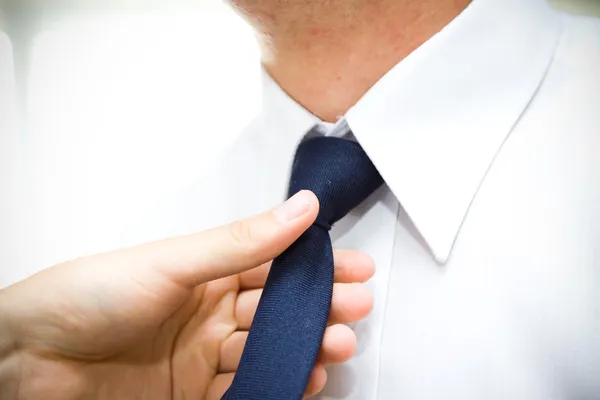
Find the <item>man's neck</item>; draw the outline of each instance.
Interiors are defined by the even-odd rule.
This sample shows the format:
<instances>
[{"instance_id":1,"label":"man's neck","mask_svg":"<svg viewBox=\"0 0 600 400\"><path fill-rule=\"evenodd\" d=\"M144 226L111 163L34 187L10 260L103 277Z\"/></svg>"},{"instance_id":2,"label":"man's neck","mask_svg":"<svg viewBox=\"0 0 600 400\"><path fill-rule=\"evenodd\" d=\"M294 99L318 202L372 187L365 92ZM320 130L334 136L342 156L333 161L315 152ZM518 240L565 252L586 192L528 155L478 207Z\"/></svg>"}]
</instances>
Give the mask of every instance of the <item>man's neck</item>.
<instances>
[{"instance_id":1,"label":"man's neck","mask_svg":"<svg viewBox=\"0 0 600 400\"><path fill-rule=\"evenodd\" d=\"M472 0L338 0L318 1L282 0L274 1L232 0L242 11L258 31L262 53L262 60L268 72L289 95L311 112L323 120L332 122L347 112L386 72L439 31L460 13Z\"/></svg>"}]
</instances>

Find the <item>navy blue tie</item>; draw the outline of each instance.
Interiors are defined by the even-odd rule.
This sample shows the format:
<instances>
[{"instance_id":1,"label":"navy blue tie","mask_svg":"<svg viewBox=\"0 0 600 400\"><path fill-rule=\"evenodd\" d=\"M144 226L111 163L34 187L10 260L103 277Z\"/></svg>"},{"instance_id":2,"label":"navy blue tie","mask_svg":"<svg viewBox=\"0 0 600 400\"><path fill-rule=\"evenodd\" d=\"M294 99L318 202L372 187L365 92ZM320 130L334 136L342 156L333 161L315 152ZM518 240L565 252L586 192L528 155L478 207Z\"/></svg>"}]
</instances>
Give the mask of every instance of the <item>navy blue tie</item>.
<instances>
[{"instance_id":1,"label":"navy blue tie","mask_svg":"<svg viewBox=\"0 0 600 400\"><path fill-rule=\"evenodd\" d=\"M304 189L312 190L320 201L320 211L316 221L294 244L274 260L250 330L240 363L232 384L221 400L301 400L319 351L329 316L334 279L334 270L332 246L328 231L333 224L362 202L383 183L382 178L358 143L339 138L327 137L315 137L300 143L293 164L288 197Z\"/></svg>"}]
</instances>

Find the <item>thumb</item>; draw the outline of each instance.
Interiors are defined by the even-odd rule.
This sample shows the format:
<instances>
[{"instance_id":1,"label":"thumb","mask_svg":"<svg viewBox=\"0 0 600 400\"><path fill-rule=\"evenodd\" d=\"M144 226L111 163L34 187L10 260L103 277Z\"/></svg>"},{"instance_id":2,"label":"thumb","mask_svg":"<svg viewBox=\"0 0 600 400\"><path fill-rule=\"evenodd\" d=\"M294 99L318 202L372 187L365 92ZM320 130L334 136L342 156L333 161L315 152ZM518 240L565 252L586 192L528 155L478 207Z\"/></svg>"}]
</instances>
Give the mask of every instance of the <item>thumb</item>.
<instances>
[{"instance_id":1,"label":"thumb","mask_svg":"<svg viewBox=\"0 0 600 400\"><path fill-rule=\"evenodd\" d=\"M133 262L138 266L148 266L180 284L192 287L208 281L239 273L256 267L275 258L291 245L316 219L319 207L317 197L311 191L301 191L276 208L261 214L223 226L198 233L141 245L125 250L128 262Z\"/></svg>"}]
</instances>

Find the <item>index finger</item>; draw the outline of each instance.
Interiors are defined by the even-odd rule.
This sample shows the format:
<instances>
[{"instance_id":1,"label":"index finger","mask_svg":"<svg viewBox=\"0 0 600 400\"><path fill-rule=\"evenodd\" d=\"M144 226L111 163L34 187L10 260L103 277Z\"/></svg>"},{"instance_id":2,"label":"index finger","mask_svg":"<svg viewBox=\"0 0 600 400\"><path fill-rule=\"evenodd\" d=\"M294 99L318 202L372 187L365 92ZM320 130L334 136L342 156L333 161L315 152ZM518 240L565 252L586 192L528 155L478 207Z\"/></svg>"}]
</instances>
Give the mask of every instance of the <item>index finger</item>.
<instances>
[{"instance_id":1,"label":"index finger","mask_svg":"<svg viewBox=\"0 0 600 400\"><path fill-rule=\"evenodd\" d=\"M118 251L112 254L118 256L115 260L124 267L134 265L138 268L150 268L163 274L177 283L190 287L212 280L236 274L256 267L272 259L281 253L295 241L315 220L318 212L318 200L312 192L301 191L279 207L264 213L220 227L181 237L158 241Z\"/></svg>"}]
</instances>

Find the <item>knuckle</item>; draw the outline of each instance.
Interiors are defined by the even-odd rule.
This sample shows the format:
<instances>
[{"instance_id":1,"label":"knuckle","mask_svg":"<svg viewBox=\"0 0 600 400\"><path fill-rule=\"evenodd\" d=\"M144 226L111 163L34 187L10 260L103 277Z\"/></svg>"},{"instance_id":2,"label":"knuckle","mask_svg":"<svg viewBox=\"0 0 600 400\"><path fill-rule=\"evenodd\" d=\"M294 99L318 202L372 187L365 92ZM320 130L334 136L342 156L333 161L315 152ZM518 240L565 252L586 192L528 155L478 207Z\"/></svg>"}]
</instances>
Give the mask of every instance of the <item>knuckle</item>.
<instances>
[{"instance_id":1,"label":"knuckle","mask_svg":"<svg viewBox=\"0 0 600 400\"><path fill-rule=\"evenodd\" d=\"M246 221L242 220L243 221L237 221L229 225L230 230L230 234L232 239L235 244L243 249L251 250L254 246L255 240L255 236L251 224Z\"/></svg>"}]
</instances>

